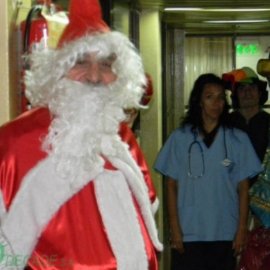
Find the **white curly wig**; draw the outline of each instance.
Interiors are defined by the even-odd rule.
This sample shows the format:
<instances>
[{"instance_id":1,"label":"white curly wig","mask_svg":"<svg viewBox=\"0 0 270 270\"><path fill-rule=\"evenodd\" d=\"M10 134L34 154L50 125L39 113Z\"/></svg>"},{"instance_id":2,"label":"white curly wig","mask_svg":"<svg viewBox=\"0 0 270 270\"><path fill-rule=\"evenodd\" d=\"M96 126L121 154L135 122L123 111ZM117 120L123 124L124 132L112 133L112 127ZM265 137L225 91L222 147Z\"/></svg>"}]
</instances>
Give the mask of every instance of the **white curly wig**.
<instances>
[{"instance_id":1,"label":"white curly wig","mask_svg":"<svg viewBox=\"0 0 270 270\"><path fill-rule=\"evenodd\" d=\"M142 60L135 47L126 36L121 33L113 31L103 33L97 32L88 34L75 40L65 44L61 48L53 49L45 49L40 46L29 56L30 66L30 70L26 72L25 78L26 90L26 95L33 107L40 106L46 107L53 98L57 95L55 87L58 81L62 79L75 64L80 59L87 53L98 52L98 56L104 58L113 54L117 55L112 67L117 76L117 80L111 84L114 84L114 93L117 97L119 104L122 108L141 108L140 101L143 94L146 81Z\"/></svg>"}]
</instances>

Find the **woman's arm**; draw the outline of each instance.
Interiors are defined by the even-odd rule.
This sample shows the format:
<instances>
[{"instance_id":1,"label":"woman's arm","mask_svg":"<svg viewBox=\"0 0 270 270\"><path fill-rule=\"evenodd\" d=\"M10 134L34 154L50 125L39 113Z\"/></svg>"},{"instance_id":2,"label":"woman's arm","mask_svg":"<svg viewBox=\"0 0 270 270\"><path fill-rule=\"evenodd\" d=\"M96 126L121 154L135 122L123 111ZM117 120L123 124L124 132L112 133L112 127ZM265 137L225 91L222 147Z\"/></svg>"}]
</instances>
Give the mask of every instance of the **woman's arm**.
<instances>
[{"instance_id":1,"label":"woman's arm","mask_svg":"<svg viewBox=\"0 0 270 270\"><path fill-rule=\"evenodd\" d=\"M177 188L177 182L173 179L169 178L166 182L167 192L167 204L169 220L170 233L171 247L177 250L181 253L183 253L184 252L182 236L182 232L181 227L179 223L178 211L177 202L178 191Z\"/></svg>"},{"instance_id":2,"label":"woman's arm","mask_svg":"<svg viewBox=\"0 0 270 270\"><path fill-rule=\"evenodd\" d=\"M245 179L238 184L239 204L239 220L238 227L234 241L233 246L233 247L235 251L235 255L239 254L242 250L246 244L248 220L248 215L249 207L248 209L249 201L248 193L249 187L249 183L247 179Z\"/></svg>"}]
</instances>

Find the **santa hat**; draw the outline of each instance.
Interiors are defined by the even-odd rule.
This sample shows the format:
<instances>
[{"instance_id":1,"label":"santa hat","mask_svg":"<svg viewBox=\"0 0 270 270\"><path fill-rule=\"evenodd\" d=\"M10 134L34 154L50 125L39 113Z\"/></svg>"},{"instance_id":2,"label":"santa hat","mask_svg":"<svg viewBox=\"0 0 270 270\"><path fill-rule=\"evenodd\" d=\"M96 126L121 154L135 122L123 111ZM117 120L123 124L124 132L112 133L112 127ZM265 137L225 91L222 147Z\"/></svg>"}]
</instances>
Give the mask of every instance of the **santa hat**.
<instances>
[{"instance_id":1,"label":"santa hat","mask_svg":"<svg viewBox=\"0 0 270 270\"><path fill-rule=\"evenodd\" d=\"M150 75L150 74L147 73L145 74L147 83L146 84L144 88L145 88L145 91L142 97L141 104L145 106L148 105L152 98L154 90L153 91L153 86L152 79Z\"/></svg>"},{"instance_id":2,"label":"santa hat","mask_svg":"<svg viewBox=\"0 0 270 270\"><path fill-rule=\"evenodd\" d=\"M102 13L100 5L98 0L70 0L69 9L69 23L63 33L59 40L58 47L61 47L65 43L72 41L85 35L88 33L97 32L106 32L110 30L108 26L102 18Z\"/></svg>"}]
</instances>

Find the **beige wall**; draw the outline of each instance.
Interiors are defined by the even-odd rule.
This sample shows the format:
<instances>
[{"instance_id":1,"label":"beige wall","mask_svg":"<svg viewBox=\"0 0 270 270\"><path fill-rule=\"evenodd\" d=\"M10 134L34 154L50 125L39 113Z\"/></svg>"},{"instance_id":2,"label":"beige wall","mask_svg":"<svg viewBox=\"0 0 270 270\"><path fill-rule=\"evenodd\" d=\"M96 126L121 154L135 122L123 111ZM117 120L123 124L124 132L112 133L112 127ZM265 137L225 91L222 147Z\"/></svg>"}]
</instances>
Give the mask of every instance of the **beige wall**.
<instances>
[{"instance_id":1,"label":"beige wall","mask_svg":"<svg viewBox=\"0 0 270 270\"><path fill-rule=\"evenodd\" d=\"M17 48L18 44L17 35L17 25L21 20L25 18L30 8L31 4L31 0L15 1L17 0L2 0L0 3L0 41L1 39L0 48L0 125L16 116L18 113L18 65ZM20 2L21 4L19 7L16 2Z\"/></svg>"},{"instance_id":2,"label":"beige wall","mask_svg":"<svg viewBox=\"0 0 270 270\"><path fill-rule=\"evenodd\" d=\"M155 186L157 190L160 203L159 210L157 216L157 220L160 238L163 242L163 193L162 180L161 176L152 170L155 159L162 143L161 130L162 130L161 123L162 116L161 103L161 88L162 84L161 67L161 37L159 13L156 11L146 11L141 12L140 19L140 50L144 63L146 72L150 74L153 80L154 94L148 109L144 111L141 111L141 123L140 143L151 171ZM160 269L166 269L162 256L161 255L160 265Z\"/></svg>"},{"instance_id":3,"label":"beige wall","mask_svg":"<svg viewBox=\"0 0 270 270\"><path fill-rule=\"evenodd\" d=\"M8 80L9 74L9 63L8 56L9 58L8 47L8 43L9 45L8 38L9 29L8 24L9 26L8 19L8 2L10 1L1 1L0 4L0 41L1 39L0 46L0 124L1 124L10 118L9 105L9 78Z\"/></svg>"},{"instance_id":4,"label":"beige wall","mask_svg":"<svg viewBox=\"0 0 270 270\"><path fill-rule=\"evenodd\" d=\"M123 33L129 36L129 7L127 3L120 3L116 2L113 7L112 14L113 20L112 18L113 23L112 27L113 29Z\"/></svg>"}]
</instances>

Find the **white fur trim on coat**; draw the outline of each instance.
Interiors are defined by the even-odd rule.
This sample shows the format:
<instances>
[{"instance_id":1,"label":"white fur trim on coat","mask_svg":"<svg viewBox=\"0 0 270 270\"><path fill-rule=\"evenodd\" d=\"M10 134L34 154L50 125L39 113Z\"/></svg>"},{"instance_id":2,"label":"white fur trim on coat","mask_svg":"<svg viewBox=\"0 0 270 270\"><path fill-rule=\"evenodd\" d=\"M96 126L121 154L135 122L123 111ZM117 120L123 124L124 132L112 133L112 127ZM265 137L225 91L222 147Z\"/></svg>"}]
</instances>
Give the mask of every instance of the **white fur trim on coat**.
<instances>
[{"instance_id":1,"label":"white fur trim on coat","mask_svg":"<svg viewBox=\"0 0 270 270\"><path fill-rule=\"evenodd\" d=\"M6 209L3 197L2 191L0 189L0 220L4 220L3 219L6 213Z\"/></svg>"},{"instance_id":2,"label":"white fur trim on coat","mask_svg":"<svg viewBox=\"0 0 270 270\"><path fill-rule=\"evenodd\" d=\"M120 171L106 171L94 179L97 202L108 237L114 254L116 258L118 270L148 270L148 263L146 251L143 238L137 216L134 204L132 200L132 196L124 176Z\"/></svg>"},{"instance_id":3,"label":"white fur trim on coat","mask_svg":"<svg viewBox=\"0 0 270 270\"><path fill-rule=\"evenodd\" d=\"M151 203L150 199L148 195L148 189L146 184L142 173L139 167L133 158L129 150L127 145L117 140L113 140L115 141L104 143L104 145L109 145L113 143L114 147L119 149L120 155L112 155L106 154L106 156L112 164L124 174L130 189L139 205L140 209L151 239L155 247L158 251L162 251L163 247L158 238L158 233L155 222L154 218L153 207ZM105 139L110 140L110 138L108 137ZM103 151L107 151L104 148Z\"/></svg>"}]
</instances>

